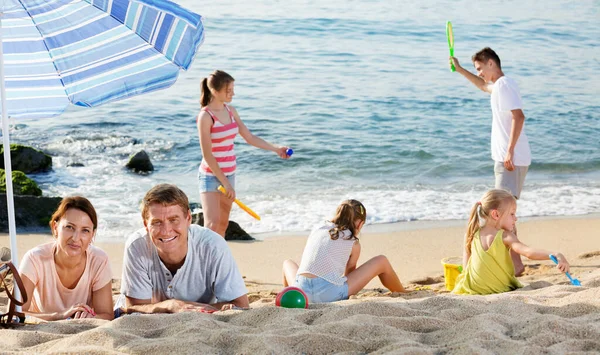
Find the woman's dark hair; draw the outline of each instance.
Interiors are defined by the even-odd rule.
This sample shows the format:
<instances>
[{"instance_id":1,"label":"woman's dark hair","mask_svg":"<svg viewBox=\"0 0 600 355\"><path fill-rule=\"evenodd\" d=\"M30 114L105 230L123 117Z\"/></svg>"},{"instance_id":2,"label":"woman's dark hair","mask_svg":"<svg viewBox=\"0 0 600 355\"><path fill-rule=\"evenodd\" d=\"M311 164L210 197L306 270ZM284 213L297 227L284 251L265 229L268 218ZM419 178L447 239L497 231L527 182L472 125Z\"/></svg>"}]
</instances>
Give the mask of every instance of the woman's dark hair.
<instances>
[{"instance_id":1,"label":"woman's dark hair","mask_svg":"<svg viewBox=\"0 0 600 355\"><path fill-rule=\"evenodd\" d=\"M226 72L218 70L216 70L206 78L203 78L201 82L201 92L200 103L202 107L206 107L212 99L211 89L215 92L219 91L225 86L234 81L234 78Z\"/></svg>"},{"instance_id":2,"label":"woman's dark hair","mask_svg":"<svg viewBox=\"0 0 600 355\"><path fill-rule=\"evenodd\" d=\"M335 216L331 221L336 226L328 231L332 240L337 240L341 232L348 230L352 233L348 239L357 239L357 233L355 224L357 220L364 221L366 220L366 210L362 203L356 200L350 199L341 203L338 207Z\"/></svg>"},{"instance_id":3,"label":"woman's dark hair","mask_svg":"<svg viewBox=\"0 0 600 355\"><path fill-rule=\"evenodd\" d=\"M96 230L98 225L97 215L95 209L89 200L84 197L80 196L70 196L62 199L62 200L57 209L52 216L49 224L52 229L54 223L58 223L60 220L66 213L70 209L76 209L81 211L87 214L91 220L93 224L93 229Z\"/></svg>"}]
</instances>

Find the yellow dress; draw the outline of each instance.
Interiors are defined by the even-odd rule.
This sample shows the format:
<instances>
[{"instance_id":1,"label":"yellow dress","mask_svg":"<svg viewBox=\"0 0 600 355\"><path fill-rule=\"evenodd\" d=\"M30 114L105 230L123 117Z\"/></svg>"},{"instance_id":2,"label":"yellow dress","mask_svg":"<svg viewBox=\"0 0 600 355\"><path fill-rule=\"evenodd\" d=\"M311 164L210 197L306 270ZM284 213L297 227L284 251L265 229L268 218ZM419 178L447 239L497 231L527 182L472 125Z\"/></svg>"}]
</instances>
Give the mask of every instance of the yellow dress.
<instances>
[{"instance_id":1,"label":"yellow dress","mask_svg":"<svg viewBox=\"0 0 600 355\"><path fill-rule=\"evenodd\" d=\"M479 231L474 236L471 246L471 255L469 259L465 270L457 277L455 286L452 292L456 294L477 294L482 295L507 292L524 286L515 278L514 268L509 249L503 244L502 240L503 230L499 230L487 251L482 248Z\"/></svg>"}]
</instances>

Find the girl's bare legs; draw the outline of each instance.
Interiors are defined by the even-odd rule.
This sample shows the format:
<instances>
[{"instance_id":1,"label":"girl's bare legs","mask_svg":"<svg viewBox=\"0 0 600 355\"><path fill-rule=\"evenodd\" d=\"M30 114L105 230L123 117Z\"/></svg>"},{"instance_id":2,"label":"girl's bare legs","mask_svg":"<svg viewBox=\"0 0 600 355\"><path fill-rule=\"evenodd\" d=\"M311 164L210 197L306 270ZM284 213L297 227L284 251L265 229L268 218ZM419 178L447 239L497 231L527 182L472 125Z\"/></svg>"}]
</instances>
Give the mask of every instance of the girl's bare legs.
<instances>
[{"instance_id":1,"label":"girl's bare legs","mask_svg":"<svg viewBox=\"0 0 600 355\"><path fill-rule=\"evenodd\" d=\"M387 257L380 255L369 260L347 275L347 279L349 291L348 295L355 295L367 285L373 278L378 276L383 286L393 292L406 292L397 275L393 269Z\"/></svg>"},{"instance_id":2,"label":"girl's bare legs","mask_svg":"<svg viewBox=\"0 0 600 355\"><path fill-rule=\"evenodd\" d=\"M230 213L233 201L229 200L225 195L219 192L205 192L200 194L201 196L201 202L204 215L204 226L214 231L224 237L225 236L225 232L228 226Z\"/></svg>"},{"instance_id":3,"label":"girl's bare legs","mask_svg":"<svg viewBox=\"0 0 600 355\"><path fill-rule=\"evenodd\" d=\"M200 194L203 213L204 219L204 227L208 228L220 234L219 232L220 227L221 205L221 197L222 193L218 192L204 192ZM223 236L225 234L221 234Z\"/></svg>"},{"instance_id":4,"label":"girl's bare legs","mask_svg":"<svg viewBox=\"0 0 600 355\"><path fill-rule=\"evenodd\" d=\"M284 287L287 287L291 285L295 282L296 275L299 267L293 260L289 259L284 261L283 266L283 283Z\"/></svg>"},{"instance_id":5,"label":"girl's bare legs","mask_svg":"<svg viewBox=\"0 0 600 355\"><path fill-rule=\"evenodd\" d=\"M220 209L219 222L216 232L225 238L225 233L227 229L229 222L229 218L232 206L233 201L228 199L223 193L219 193L220 197L220 201L219 206Z\"/></svg>"}]
</instances>

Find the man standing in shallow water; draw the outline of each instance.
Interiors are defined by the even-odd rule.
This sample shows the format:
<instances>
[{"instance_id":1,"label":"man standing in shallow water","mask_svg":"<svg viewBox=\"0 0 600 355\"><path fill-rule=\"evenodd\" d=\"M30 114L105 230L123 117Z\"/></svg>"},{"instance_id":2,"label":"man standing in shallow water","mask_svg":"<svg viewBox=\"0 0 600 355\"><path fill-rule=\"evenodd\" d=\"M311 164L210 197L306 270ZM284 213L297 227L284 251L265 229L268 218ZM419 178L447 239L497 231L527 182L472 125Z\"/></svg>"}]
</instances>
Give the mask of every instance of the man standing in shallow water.
<instances>
[{"instance_id":1,"label":"man standing in shallow water","mask_svg":"<svg viewBox=\"0 0 600 355\"><path fill-rule=\"evenodd\" d=\"M495 178L495 188L508 190L518 199L520 195L531 160L531 154L528 139L524 129L525 116L522 110L522 101L517 83L512 79L505 76L501 68L500 58L491 48L487 47L472 55L472 60L478 75L475 75L461 67L458 60L454 57L449 57L457 71L481 90L491 94L492 123L491 142L491 148L492 158L495 162L494 168ZM511 255L517 276L523 272L523 265L519 255L511 251Z\"/></svg>"},{"instance_id":2,"label":"man standing in shallow water","mask_svg":"<svg viewBox=\"0 0 600 355\"><path fill-rule=\"evenodd\" d=\"M184 192L174 185L160 184L148 191L141 204L144 227L129 237L125 247L121 293L126 305L118 302L125 313L174 313L192 311L209 313L219 310L249 307L246 287L225 239L209 229L196 225L192 225L188 199Z\"/></svg>"}]
</instances>

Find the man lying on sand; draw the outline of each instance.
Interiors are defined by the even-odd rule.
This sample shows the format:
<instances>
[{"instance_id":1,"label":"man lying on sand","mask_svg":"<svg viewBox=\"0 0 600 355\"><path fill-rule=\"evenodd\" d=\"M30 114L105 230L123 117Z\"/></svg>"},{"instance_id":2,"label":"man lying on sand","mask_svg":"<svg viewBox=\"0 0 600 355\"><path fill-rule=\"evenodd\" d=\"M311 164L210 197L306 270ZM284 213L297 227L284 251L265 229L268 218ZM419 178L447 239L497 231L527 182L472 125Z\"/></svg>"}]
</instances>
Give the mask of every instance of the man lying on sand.
<instances>
[{"instance_id":1,"label":"man lying on sand","mask_svg":"<svg viewBox=\"0 0 600 355\"><path fill-rule=\"evenodd\" d=\"M249 307L246 286L224 238L209 229L196 225L191 225L191 215L188 199L184 192L174 185L160 184L148 191L141 204L144 227L130 236L125 246L121 292L121 299L117 302L116 313L174 313L192 311L211 313L218 310Z\"/></svg>"}]
</instances>

